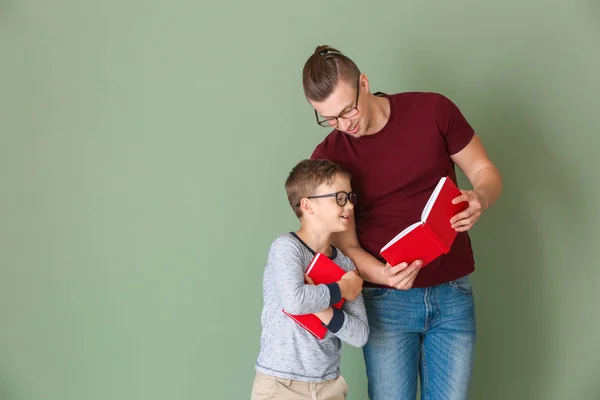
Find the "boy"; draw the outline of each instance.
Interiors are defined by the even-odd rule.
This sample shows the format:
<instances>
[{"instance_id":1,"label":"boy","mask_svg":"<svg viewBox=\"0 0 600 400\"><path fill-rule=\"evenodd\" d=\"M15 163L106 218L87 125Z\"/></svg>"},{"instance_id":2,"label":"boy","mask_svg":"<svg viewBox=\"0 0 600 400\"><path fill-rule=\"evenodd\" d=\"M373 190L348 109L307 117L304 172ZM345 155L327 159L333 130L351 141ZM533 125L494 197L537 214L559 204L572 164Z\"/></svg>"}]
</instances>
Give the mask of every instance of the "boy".
<instances>
[{"instance_id":1,"label":"boy","mask_svg":"<svg viewBox=\"0 0 600 400\"><path fill-rule=\"evenodd\" d=\"M348 388L339 370L342 340L356 347L361 347L367 342L369 330L366 313L361 293L362 283L351 260L330 244L330 235L347 230L357 196L351 191L350 175L337 165L325 160L303 160L293 168L288 177L285 186L289 202L301 224L300 230L278 236L271 245L263 279L263 299L261 347L255 369L256 373L251 396L251 400L284 399L288 400L303 399L341 400L346 398ZM305 275L305 271L317 251L326 255L347 272L339 281L329 285L313 285L311 280ZM329 330L324 339L318 340L289 317L283 313L282 308L292 314L315 314ZM340 310L331 306L342 299L347 299Z\"/></svg>"}]
</instances>

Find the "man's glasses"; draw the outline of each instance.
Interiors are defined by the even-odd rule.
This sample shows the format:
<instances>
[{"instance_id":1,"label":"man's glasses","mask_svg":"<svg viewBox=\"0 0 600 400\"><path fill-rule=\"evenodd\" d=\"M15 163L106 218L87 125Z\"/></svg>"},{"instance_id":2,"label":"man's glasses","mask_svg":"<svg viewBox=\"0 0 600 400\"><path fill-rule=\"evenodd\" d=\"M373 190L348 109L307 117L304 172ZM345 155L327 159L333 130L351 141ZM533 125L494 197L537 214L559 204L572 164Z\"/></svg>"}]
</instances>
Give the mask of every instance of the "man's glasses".
<instances>
[{"instance_id":1,"label":"man's glasses","mask_svg":"<svg viewBox=\"0 0 600 400\"><path fill-rule=\"evenodd\" d=\"M355 192L347 192L341 191L339 192L321 195L312 196L308 196L305 198L311 199L318 198L335 197L337 203L340 207L344 207L349 200L354 206L357 201L357 196ZM300 203L296 203L296 207L300 207Z\"/></svg>"},{"instance_id":2,"label":"man's glasses","mask_svg":"<svg viewBox=\"0 0 600 400\"><path fill-rule=\"evenodd\" d=\"M337 126L339 122L339 118L350 119L354 117L359 113L358 106L358 102L360 90L360 74L357 81L357 92L354 107L342 113L337 117L328 118L320 119L318 114L316 110L314 110L316 119L318 124L323 127L333 127Z\"/></svg>"}]
</instances>

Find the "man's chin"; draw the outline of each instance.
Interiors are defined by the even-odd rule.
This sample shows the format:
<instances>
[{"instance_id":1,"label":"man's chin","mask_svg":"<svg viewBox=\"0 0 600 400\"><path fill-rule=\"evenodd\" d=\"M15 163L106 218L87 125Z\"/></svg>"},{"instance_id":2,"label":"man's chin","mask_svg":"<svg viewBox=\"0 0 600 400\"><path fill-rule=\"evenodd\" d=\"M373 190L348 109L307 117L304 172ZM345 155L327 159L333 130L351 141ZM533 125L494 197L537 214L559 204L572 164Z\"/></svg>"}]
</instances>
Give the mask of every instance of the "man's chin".
<instances>
[{"instance_id":1,"label":"man's chin","mask_svg":"<svg viewBox=\"0 0 600 400\"><path fill-rule=\"evenodd\" d=\"M359 136L361 135L360 131L361 133L360 121L358 121L354 127L352 128L354 129L344 130L343 132L351 136Z\"/></svg>"},{"instance_id":2,"label":"man's chin","mask_svg":"<svg viewBox=\"0 0 600 400\"><path fill-rule=\"evenodd\" d=\"M349 136L356 138L358 138L364 136L364 133L360 131L356 131L356 133L353 133L342 131Z\"/></svg>"}]
</instances>

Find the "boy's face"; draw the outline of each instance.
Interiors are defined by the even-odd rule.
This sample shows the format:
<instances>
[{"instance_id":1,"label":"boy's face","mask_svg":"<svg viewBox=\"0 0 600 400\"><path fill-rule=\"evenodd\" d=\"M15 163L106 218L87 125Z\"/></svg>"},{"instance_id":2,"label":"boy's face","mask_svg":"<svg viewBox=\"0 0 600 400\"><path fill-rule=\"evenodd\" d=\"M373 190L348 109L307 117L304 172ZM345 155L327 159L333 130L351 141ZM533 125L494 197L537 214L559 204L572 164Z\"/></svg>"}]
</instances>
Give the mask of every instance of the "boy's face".
<instances>
[{"instance_id":1,"label":"boy's face","mask_svg":"<svg viewBox=\"0 0 600 400\"><path fill-rule=\"evenodd\" d=\"M310 200L310 205L312 213L312 219L320 225L323 229L332 233L344 231L348 229L350 218L353 218L353 211L354 207L353 203L349 200L348 195L352 191L350 182L348 178L341 175L337 175L332 182L331 185L323 184L318 187ZM349 197L356 201L353 194ZM324 197L314 198L314 196L328 196Z\"/></svg>"}]
</instances>

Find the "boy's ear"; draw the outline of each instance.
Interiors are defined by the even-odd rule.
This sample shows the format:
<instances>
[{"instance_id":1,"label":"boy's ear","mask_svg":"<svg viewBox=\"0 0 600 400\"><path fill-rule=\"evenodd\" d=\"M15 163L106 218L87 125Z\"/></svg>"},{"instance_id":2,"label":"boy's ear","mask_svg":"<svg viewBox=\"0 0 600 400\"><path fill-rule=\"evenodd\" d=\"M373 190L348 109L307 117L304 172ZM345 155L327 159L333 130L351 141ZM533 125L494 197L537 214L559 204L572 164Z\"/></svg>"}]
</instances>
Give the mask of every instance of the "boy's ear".
<instances>
[{"instance_id":1,"label":"boy's ear","mask_svg":"<svg viewBox=\"0 0 600 400\"><path fill-rule=\"evenodd\" d=\"M311 199L303 198L300 203L300 207L303 212L303 214L313 214L314 212L314 210L312 208L312 204L310 200Z\"/></svg>"}]
</instances>

